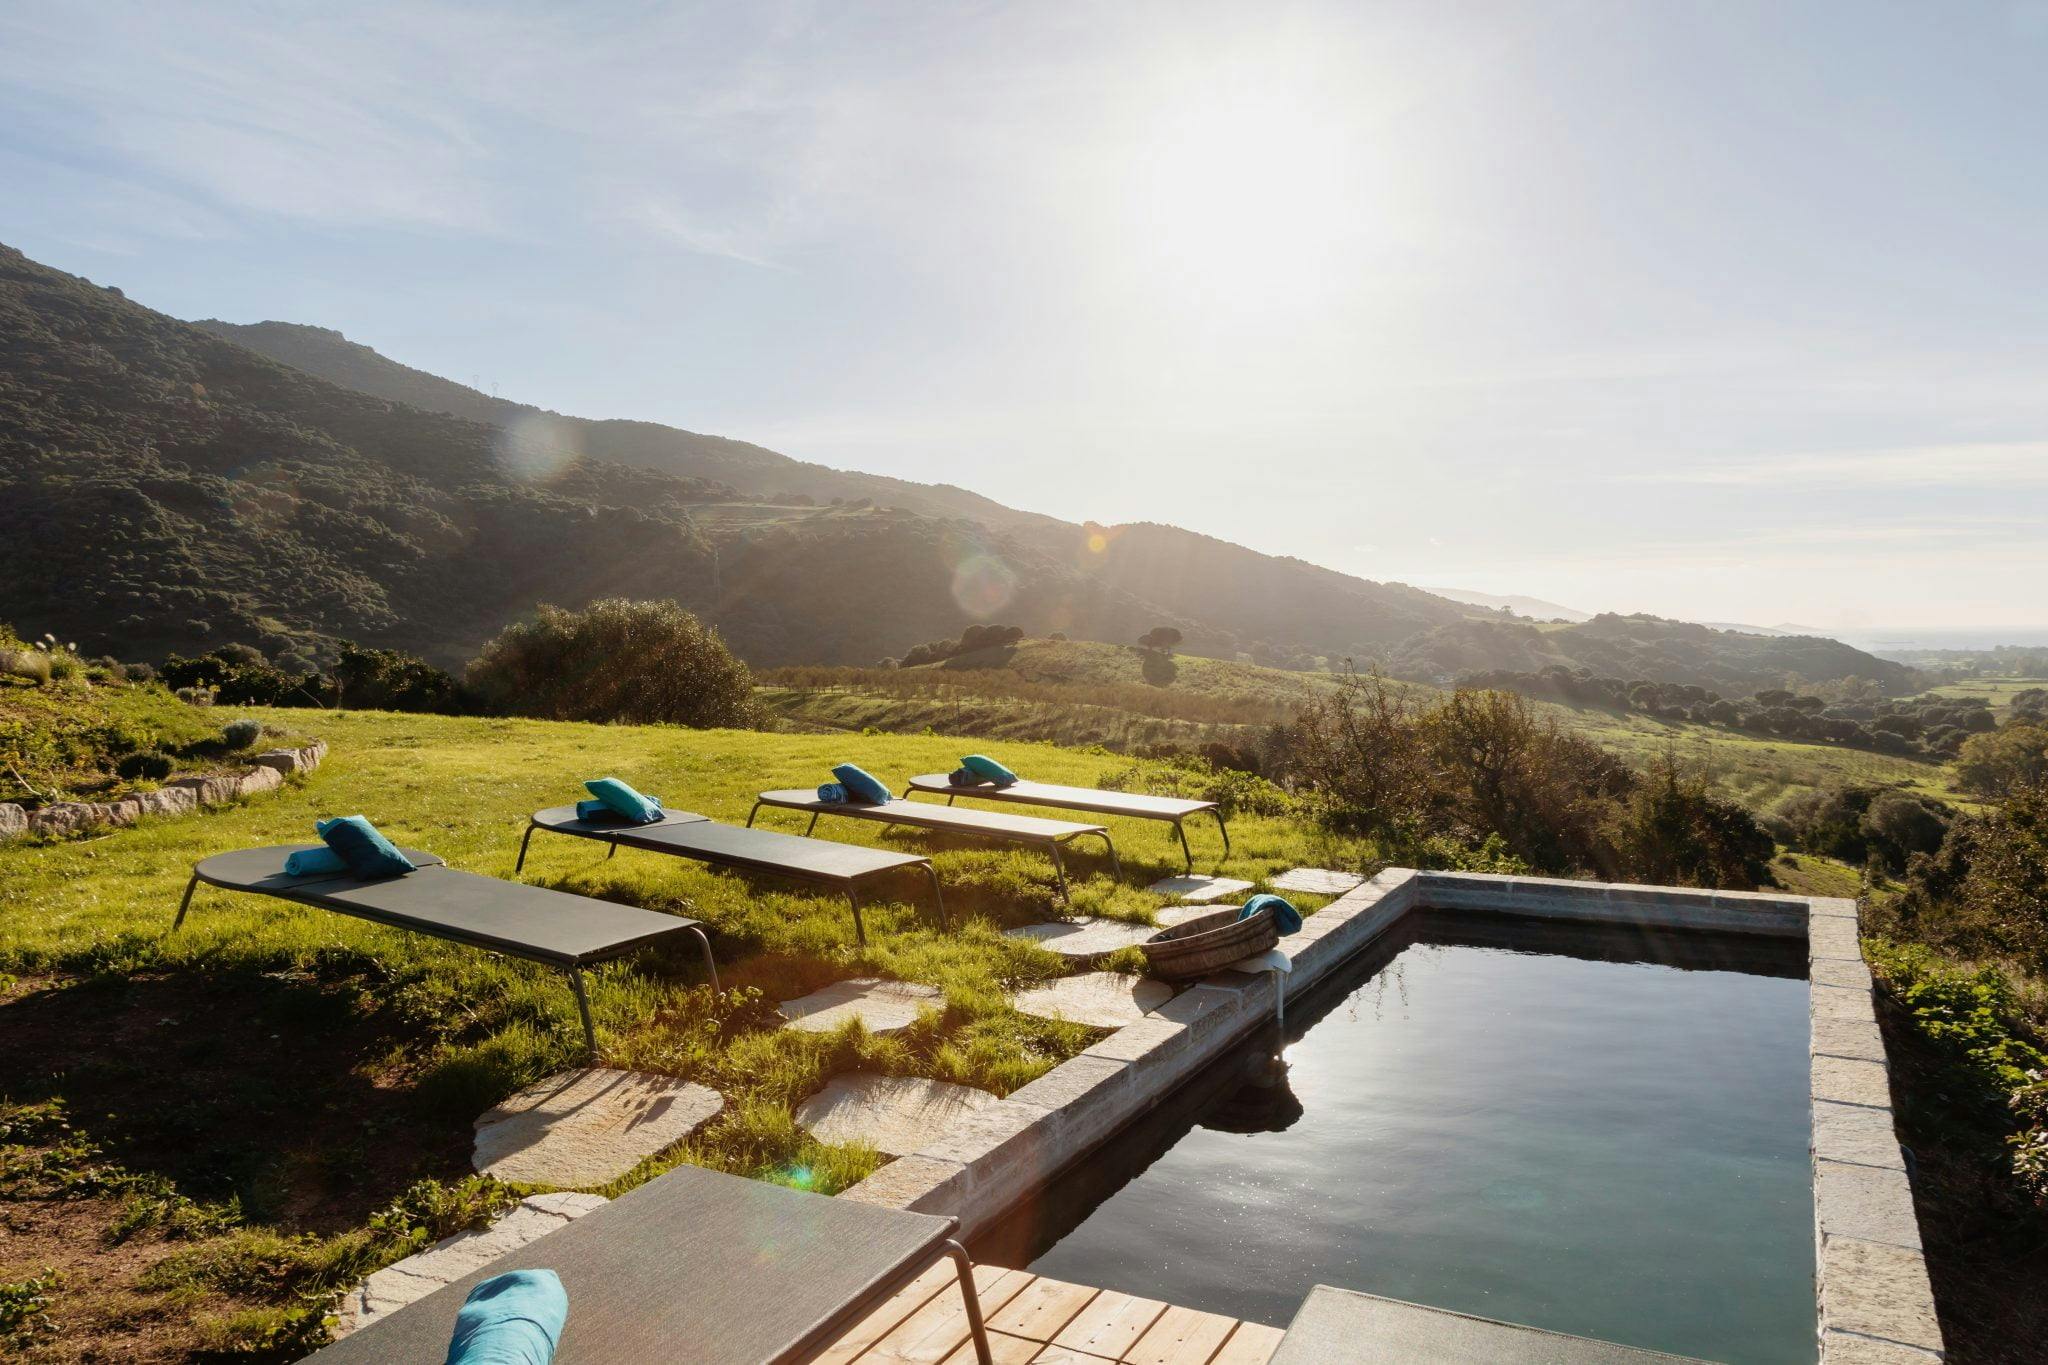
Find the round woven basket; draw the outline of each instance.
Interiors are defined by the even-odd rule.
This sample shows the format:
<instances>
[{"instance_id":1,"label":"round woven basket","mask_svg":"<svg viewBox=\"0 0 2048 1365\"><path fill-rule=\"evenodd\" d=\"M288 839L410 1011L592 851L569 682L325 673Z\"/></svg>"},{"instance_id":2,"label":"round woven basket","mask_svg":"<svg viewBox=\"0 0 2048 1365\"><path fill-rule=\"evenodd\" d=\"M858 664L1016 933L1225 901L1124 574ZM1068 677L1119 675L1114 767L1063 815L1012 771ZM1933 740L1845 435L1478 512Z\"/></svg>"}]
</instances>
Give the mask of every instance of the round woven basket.
<instances>
[{"instance_id":1,"label":"round woven basket","mask_svg":"<svg viewBox=\"0 0 2048 1365\"><path fill-rule=\"evenodd\" d=\"M1197 978L1273 948L1279 938L1272 911L1266 908L1240 920L1240 909L1229 908L1195 918L1159 932L1141 945L1149 961L1152 975L1162 980L1175 981Z\"/></svg>"}]
</instances>

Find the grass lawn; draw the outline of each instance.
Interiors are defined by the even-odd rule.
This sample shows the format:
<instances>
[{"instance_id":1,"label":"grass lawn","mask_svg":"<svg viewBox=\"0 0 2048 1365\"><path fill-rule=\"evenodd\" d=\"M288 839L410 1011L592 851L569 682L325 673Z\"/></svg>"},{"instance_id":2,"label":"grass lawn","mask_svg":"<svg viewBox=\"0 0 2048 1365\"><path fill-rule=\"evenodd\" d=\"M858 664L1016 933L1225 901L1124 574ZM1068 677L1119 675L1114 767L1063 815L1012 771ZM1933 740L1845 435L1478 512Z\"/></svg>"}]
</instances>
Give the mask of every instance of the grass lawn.
<instances>
[{"instance_id":1,"label":"grass lawn","mask_svg":"<svg viewBox=\"0 0 2048 1365\"><path fill-rule=\"evenodd\" d=\"M472 872L509 877L527 814L577 797L581 778L614 773L678 806L739 823L761 788L813 785L849 757L892 783L956 763L960 742L921 736L805 735L258 709L260 719L331 742L327 764L279 793L238 806L74 842L0 849L0 1013L0 1298L46 1296L24 1340L30 1359L184 1360L210 1350L303 1350L333 1294L377 1266L487 1215L509 1192L465 1177L472 1119L516 1087L582 1059L574 1006L560 973L313 910L202 888L182 932L166 933L193 861L223 849L306 840L318 815L364 812L395 838ZM963 843L836 820L819 833L931 853L956 927L940 932L917 876L865 907L870 945L856 948L843 899L672 859L545 836L535 839L527 880L702 919L710 927L725 989L714 996L690 952L652 953L593 973L593 1005L606 1064L689 1077L722 1092L727 1112L686 1148L644 1164L619 1189L683 1160L832 1192L880 1163L871 1149L820 1146L794 1127L790 1109L835 1073L860 1068L949 1079L1006 1094L1090 1044L1094 1031L1018 1015L1005 992L1065 970L1057 956L1001 937L1001 928L1059 915L1049 860L1034 852ZM936 984L946 1005L891 1038L778 1030L774 1002L859 974ZM1165 825L1110 820L1126 869L1121 883L1085 851L1070 857L1075 911L1143 920L1161 903L1140 888L1182 866ZM1360 866L1367 850L1327 839L1303 821L1238 813L1228 871L1254 881L1292 865ZM1034 778L1087 784L1132 765L1121 756L1006 743L1003 759ZM1198 867L1214 868L1221 843L1197 828ZM801 831L801 815L764 811L762 824Z\"/></svg>"}]
</instances>

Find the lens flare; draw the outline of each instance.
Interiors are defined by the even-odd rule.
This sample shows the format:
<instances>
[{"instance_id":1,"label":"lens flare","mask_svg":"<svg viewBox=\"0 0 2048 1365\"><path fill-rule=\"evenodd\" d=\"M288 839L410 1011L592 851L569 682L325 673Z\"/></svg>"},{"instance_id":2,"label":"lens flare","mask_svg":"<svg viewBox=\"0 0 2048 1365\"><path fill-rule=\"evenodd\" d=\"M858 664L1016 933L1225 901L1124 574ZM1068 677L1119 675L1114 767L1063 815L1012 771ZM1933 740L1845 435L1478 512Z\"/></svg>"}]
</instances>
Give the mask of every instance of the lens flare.
<instances>
[{"instance_id":1,"label":"lens flare","mask_svg":"<svg viewBox=\"0 0 2048 1365\"><path fill-rule=\"evenodd\" d=\"M545 481L575 461L581 453L573 430L550 414L532 413L518 418L499 430L494 442L494 452L508 475L529 482Z\"/></svg>"},{"instance_id":2,"label":"lens flare","mask_svg":"<svg viewBox=\"0 0 2048 1365\"><path fill-rule=\"evenodd\" d=\"M952 594L957 604L969 614L983 618L991 616L1008 606L1015 591L1016 579L1014 572L1001 560L985 553L976 553L965 558L955 569L952 586Z\"/></svg>"}]
</instances>

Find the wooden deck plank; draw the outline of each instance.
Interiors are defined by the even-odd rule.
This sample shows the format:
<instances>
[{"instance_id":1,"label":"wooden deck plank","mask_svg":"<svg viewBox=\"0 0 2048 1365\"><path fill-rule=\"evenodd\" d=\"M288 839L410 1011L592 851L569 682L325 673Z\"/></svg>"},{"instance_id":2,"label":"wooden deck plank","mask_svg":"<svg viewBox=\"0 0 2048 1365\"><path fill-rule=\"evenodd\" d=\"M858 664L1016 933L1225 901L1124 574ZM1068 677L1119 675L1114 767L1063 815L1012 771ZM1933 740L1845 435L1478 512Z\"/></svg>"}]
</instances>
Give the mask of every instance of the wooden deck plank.
<instances>
[{"instance_id":1,"label":"wooden deck plank","mask_svg":"<svg viewBox=\"0 0 2048 1365\"><path fill-rule=\"evenodd\" d=\"M1206 1365L1239 1325L1236 1319L1175 1305L1169 1307L1122 1358L1131 1365Z\"/></svg>"},{"instance_id":2,"label":"wooden deck plank","mask_svg":"<svg viewBox=\"0 0 2048 1365\"><path fill-rule=\"evenodd\" d=\"M935 1365L951 1356L962 1343L970 1342L971 1334L963 1298L956 1286L946 1286L857 1359L860 1365ZM1036 1278L1027 1272L996 1266L975 1266L975 1283L984 1320L1005 1306Z\"/></svg>"},{"instance_id":3,"label":"wooden deck plank","mask_svg":"<svg viewBox=\"0 0 2048 1365\"><path fill-rule=\"evenodd\" d=\"M1277 1349L1284 1334L1282 1329L1247 1321L1240 1323L1212 1360L1211 1365L1265 1365Z\"/></svg>"},{"instance_id":4,"label":"wooden deck plank","mask_svg":"<svg viewBox=\"0 0 2048 1365\"><path fill-rule=\"evenodd\" d=\"M1028 1365L1043 1347L1043 1343L1004 1333L991 1331L987 1333L994 1365ZM971 1341L964 1343L943 1361L943 1365L979 1365Z\"/></svg>"},{"instance_id":5,"label":"wooden deck plank","mask_svg":"<svg viewBox=\"0 0 2048 1365\"><path fill-rule=\"evenodd\" d=\"M956 1282L956 1271L951 1259L941 1259L903 1289L856 1322L836 1341L812 1357L808 1365L844 1365L855 1360L938 1293L943 1288Z\"/></svg>"},{"instance_id":6,"label":"wooden deck plank","mask_svg":"<svg viewBox=\"0 0 2048 1365\"><path fill-rule=\"evenodd\" d=\"M995 1329L1047 1343L1101 1292L1095 1288L1040 1277L1024 1288L988 1325Z\"/></svg>"},{"instance_id":7,"label":"wooden deck plank","mask_svg":"<svg viewBox=\"0 0 2048 1365\"><path fill-rule=\"evenodd\" d=\"M1092 1355L1055 1344L1048 1344L1036 1355L1032 1357L1032 1365L1116 1365L1111 1358Z\"/></svg>"},{"instance_id":8,"label":"wooden deck plank","mask_svg":"<svg viewBox=\"0 0 2048 1365\"><path fill-rule=\"evenodd\" d=\"M1085 1354L1115 1360L1120 1359L1164 1313L1168 1305L1162 1301L1104 1289L1063 1328L1051 1338L1052 1344Z\"/></svg>"}]
</instances>

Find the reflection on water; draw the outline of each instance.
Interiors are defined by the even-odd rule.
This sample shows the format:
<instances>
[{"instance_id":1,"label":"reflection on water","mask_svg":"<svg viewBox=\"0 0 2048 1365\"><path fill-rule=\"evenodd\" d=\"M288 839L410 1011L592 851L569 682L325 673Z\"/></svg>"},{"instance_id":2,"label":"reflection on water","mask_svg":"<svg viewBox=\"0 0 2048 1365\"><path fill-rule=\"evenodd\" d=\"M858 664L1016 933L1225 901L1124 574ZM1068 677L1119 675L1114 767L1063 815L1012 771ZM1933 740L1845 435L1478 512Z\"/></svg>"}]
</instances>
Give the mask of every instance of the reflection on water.
<instances>
[{"instance_id":1,"label":"reflection on water","mask_svg":"<svg viewBox=\"0 0 2048 1365\"><path fill-rule=\"evenodd\" d=\"M1288 1038L1269 1036L1225 1059L1057 1183L1055 1191L976 1241L977 1258L1283 1326L1312 1284L1327 1283L1544 1327L1730 1362L1811 1361L1814 1350L1804 953L1798 945L1738 937L1581 928L1482 916L1432 914L1372 948L1334 981L1289 1006Z\"/></svg>"}]
</instances>

